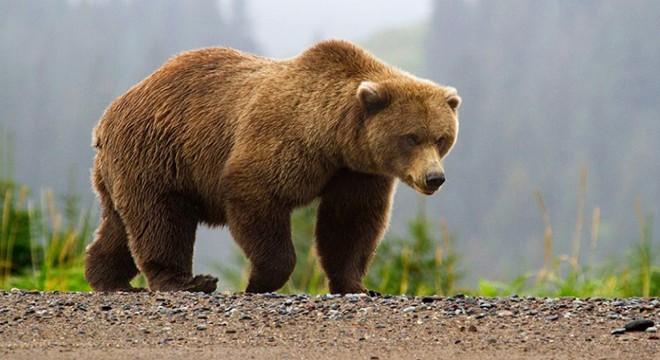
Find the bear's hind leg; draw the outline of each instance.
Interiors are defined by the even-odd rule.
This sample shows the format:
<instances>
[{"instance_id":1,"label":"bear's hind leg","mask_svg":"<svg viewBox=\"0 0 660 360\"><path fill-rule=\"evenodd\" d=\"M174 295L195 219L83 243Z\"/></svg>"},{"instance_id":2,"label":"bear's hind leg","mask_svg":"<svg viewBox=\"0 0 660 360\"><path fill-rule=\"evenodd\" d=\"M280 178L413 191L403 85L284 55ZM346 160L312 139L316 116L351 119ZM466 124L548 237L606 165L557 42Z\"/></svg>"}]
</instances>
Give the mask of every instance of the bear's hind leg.
<instances>
[{"instance_id":1,"label":"bear's hind leg","mask_svg":"<svg viewBox=\"0 0 660 360\"><path fill-rule=\"evenodd\" d=\"M347 170L336 175L326 187L319 204L315 234L317 249L321 264L328 278L330 293L365 293L369 291L362 285L362 280L379 241L385 232L389 218L394 183L393 179L374 175L360 174Z\"/></svg>"},{"instance_id":2,"label":"bear's hind leg","mask_svg":"<svg viewBox=\"0 0 660 360\"><path fill-rule=\"evenodd\" d=\"M133 291L142 289L134 289L129 282L137 275L138 271L128 247L128 237L123 222L111 202L109 195L100 181L98 191L102 206L102 221L96 233L96 240L87 247L86 254L85 276L91 287L96 291Z\"/></svg>"},{"instance_id":3,"label":"bear's hind leg","mask_svg":"<svg viewBox=\"0 0 660 360\"><path fill-rule=\"evenodd\" d=\"M202 292L210 293L216 290L218 278L207 275L200 275L193 277L192 272L193 251L198 218L196 214L196 206L182 196L164 196L154 202L142 201L141 206L128 213L122 213L124 219L129 230L129 245L136 262L147 280L150 291L179 291ZM135 197L136 203L140 197Z\"/></svg>"}]
</instances>

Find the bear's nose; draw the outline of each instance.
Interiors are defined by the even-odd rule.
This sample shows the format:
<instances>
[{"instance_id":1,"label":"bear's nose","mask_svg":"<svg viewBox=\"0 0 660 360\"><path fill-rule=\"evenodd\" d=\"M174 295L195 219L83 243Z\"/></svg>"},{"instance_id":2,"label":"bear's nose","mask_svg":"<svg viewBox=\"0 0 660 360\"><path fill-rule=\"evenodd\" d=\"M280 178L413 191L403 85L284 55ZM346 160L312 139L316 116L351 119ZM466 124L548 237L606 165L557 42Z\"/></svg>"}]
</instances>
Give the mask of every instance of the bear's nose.
<instances>
[{"instance_id":1,"label":"bear's nose","mask_svg":"<svg viewBox=\"0 0 660 360\"><path fill-rule=\"evenodd\" d=\"M427 188L433 190L437 190L445 181L445 176L443 173L435 172L434 173L430 173L426 175L425 180L425 184Z\"/></svg>"}]
</instances>

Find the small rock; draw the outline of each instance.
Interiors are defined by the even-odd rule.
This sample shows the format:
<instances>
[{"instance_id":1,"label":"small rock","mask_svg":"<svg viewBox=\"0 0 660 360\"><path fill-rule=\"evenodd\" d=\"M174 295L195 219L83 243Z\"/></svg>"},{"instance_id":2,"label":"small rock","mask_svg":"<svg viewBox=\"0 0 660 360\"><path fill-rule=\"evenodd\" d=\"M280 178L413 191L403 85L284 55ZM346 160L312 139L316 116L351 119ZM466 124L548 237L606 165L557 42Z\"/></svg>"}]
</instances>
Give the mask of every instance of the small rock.
<instances>
[{"instance_id":1,"label":"small rock","mask_svg":"<svg viewBox=\"0 0 660 360\"><path fill-rule=\"evenodd\" d=\"M202 331L203 331L208 329L208 326L204 324L198 324L196 327L197 330Z\"/></svg>"},{"instance_id":2,"label":"small rock","mask_svg":"<svg viewBox=\"0 0 660 360\"><path fill-rule=\"evenodd\" d=\"M478 331L476 326L475 325L471 325L468 327L468 331L471 332L476 332Z\"/></svg>"},{"instance_id":3,"label":"small rock","mask_svg":"<svg viewBox=\"0 0 660 360\"><path fill-rule=\"evenodd\" d=\"M235 334L237 331L233 329L229 329L225 331L225 333L230 334Z\"/></svg>"},{"instance_id":4,"label":"small rock","mask_svg":"<svg viewBox=\"0 0 660 360\"><path fill-rule=\"evenodd\" d=\"M553 321L557 320L558 318L559 320L559 315L555 314L551 315L550 315L546 317L546 320Z\"/></svg>"},{"instance_id":5,"label":"small rock","mask_svg":"<svg viewBox=\"0 0 660 360\"><path fill-rule=\"evenodd\" d=\"M657 332L657 328L654 326L648 328L644 331L650 333L655 333Z\"/></svg>"},{"instance_id":6,"label":"small rock","mask_svg":"<svg viewBox=\"0 0 660 360\"><path fill-rule=\"evenodd\" d=\"M103 305L102 307L101 305L101 310L104 311L108 311L112 309L113 308L109 305Z\"/></svg>"},{"instance_id":7,"label":"small rock","mask_svg":"<svg viewBox=\"0 0 660 360\"><path fill-rule=\"evenodd\" d=\"M413 312L417 309L416 308L415 306L410 306L403 309L404 314L405 313Z\"/></svg>"},{"instance_id":8,"label":"small rock","mask_svg":"<svg viewBox=\"0 0 660 360\"><path fill-rule=\"evenodd\" d=\"M248 315L244 314L243 316L242 314L239 318L239 320L252 320L252 317Z\"/></svg>"},{"instance_id":9,"label":"small rock","mask_svg":"<svg viewBox=\"0 0 660 360\"><path fill-rule=\"evenodd\" d=\"M624 327L626 331L644 331L649 328L654 326L654 322L651 320L645 319L641 319L639 320L634 320L627 323Z\"/></svg>"}]
</instances>

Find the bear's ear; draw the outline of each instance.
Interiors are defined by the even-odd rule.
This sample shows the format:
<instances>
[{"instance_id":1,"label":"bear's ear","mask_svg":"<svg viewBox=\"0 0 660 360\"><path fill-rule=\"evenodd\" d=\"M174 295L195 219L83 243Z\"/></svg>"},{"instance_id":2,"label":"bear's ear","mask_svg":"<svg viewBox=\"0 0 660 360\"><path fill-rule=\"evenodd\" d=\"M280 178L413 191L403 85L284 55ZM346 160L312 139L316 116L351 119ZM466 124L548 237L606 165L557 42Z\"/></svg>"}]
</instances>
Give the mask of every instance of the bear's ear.
<instances>
[{"instance_id":1,"label":"bear's ear","mask_svg":"<svg viewBox=\"0 0 660 360\"><path fill-rule=\"evenodd\" d=\"M456 89L452 87L448 87L447 89L447 93L446 100L451 109L455 111L457 110L461 103L461 99L458 95Z\"/></svg>"},{"instance_id":2,"label":"bear's ear","mask_svg":"<svg viewBox=\"0 0 660 360\"><path fill-rule=\"evenodd\" d=\"M357 96L364 110L369 114L373 114L383 109L389 105L390 101L390 96L383 86L371 81L362 81L357 90Z\"/></svg>"}]
</instances>

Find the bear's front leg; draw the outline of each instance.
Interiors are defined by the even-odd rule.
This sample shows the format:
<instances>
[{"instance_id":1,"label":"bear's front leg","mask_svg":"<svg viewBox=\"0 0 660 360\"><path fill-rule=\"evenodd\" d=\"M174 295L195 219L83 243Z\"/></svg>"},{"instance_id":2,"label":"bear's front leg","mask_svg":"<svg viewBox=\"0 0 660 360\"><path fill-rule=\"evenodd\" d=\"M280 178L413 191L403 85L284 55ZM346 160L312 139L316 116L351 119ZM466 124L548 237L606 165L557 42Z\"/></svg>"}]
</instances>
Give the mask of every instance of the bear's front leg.
<instances>
[{"instance_id":1,"label":"bear's front leg","mask_svg":"<svg viewBox=\"0 0 660 360\"><path fill-rule=\"evenodd\" d=\"M394 179L382 176L359 173L348 170L344 170L334 177L323 192L317 214L316 237L316 244L321 263L329 282L330 293L366 293L367 289L361 283L379 241L387 228L394 187Z\"/></svg>"},{"instance_id":2,"label":"bear's front leg","mask_svg":"<svg viewBox=\"0 0 660 360\"><path fill-rule=\"evenodd\" d=\"M227 207L227 215L228 225L233 237L251 263L251 271L246 292L253 293L273 292L284 286L294 269L296 261L295 251L291 240L290 219L291 210L279 208L262 197L250 200L246 199L230 201Z\"/></svg>"}]
</instances>

